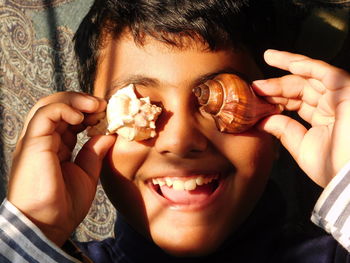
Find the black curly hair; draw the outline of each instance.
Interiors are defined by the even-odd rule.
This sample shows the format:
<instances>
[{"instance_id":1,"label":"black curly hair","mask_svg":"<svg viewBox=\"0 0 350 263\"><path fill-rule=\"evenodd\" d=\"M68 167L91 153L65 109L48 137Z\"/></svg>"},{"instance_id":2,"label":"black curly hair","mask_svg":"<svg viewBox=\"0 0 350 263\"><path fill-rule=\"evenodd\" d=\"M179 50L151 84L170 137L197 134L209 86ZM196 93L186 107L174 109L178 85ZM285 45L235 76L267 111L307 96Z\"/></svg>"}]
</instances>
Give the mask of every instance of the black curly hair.
<instances>
[{"instance_id":1,"label":"black curly hair","mask_svg":"<svg viewBox=\"0 0 350 263\"><path fill-rule=\"evenodd\" d=\"M255 57L261 57L262 51L271 46L276 36L274 27L273 0L142 0L95 0L90 10L83 20L75 35L75 49L78 60L79 72L79 79L82 90L86 92L92 92L98 58L101 47L101 32L107 32L117 38L125 29L129 29L133 36L135 42L142 46L145 36L151 36L160 41L180 48L183 44L180 36L187 36L198 39L207 44L209 50L215 50L229 46L237 48L244 46L250 49Z\"/></svg>"}]
</instances>

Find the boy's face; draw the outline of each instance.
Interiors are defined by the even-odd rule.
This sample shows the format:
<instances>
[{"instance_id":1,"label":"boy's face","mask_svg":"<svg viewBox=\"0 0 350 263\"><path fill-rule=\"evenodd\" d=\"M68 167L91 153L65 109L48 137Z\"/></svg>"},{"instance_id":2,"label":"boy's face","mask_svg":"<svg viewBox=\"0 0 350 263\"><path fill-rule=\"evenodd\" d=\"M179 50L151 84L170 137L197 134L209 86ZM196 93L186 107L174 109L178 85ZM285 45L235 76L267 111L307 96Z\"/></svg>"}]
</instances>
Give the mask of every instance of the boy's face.
<instances>
[{"instance_id":1,"label":"boy's face","mask_svg":"<svg viewBox=\"0 0 350 263\"><path fill-rule=\"evenodd\" d=\"M199 84L219 73L226 72L239 72L253 79L258 77L258 70L247 53L224 50L213 52L206 51L204 45L188 39L190 48L180 49L168 46L150 38L141 46L136 45L129 34L125 33L120 39L107 42L102 52L95 84L95 95L107 98L119 88L134 82L138 94L144 97L149 96L152 102L163 106L163 111L157 122L158 135L154 138L141 142L129 142L119 136L110 154L110 162L113 172L102 175L102 183L111 201L133 227L146 236L151 238L156 244L169 253L180 256L195 256L212 252L246 219L263 191L273 160L273 145L271 136L253 129L238 135L223 134L218 131L212 118L199 110L192 89ZM153 179L163 182L171 182L176 185L190 185L196 182L196 189L191 191L179 190L165 186L160 187ZM204 185L198 186L201 180L207 181Z\"/></svg>"}]
</instances>

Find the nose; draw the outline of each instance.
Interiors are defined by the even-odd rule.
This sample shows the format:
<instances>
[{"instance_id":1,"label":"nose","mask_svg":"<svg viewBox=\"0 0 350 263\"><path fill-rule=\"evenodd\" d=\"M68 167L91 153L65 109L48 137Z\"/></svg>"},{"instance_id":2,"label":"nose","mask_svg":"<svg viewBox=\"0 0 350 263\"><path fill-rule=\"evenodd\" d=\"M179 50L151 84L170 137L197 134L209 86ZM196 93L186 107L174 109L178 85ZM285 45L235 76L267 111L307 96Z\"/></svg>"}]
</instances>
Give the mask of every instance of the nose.
<instances>
[{"instance_id":1,"label":"nose","mask_svg":"<svg viewBox=\"0 0 350 263\"><path fill-rule=\"evenodd\" d=\"M164 112L161 114L157 124L158 136L155 142L155 147L158 152L165 155L174 156L185 158L190 158L198 156L207 149L208 141L206 137L201 133L201 129L194 117L195 110L193 105L190 100L183 100L173 97L172 102L167 105L164 105Z\"/></svg>"}]
</instances>

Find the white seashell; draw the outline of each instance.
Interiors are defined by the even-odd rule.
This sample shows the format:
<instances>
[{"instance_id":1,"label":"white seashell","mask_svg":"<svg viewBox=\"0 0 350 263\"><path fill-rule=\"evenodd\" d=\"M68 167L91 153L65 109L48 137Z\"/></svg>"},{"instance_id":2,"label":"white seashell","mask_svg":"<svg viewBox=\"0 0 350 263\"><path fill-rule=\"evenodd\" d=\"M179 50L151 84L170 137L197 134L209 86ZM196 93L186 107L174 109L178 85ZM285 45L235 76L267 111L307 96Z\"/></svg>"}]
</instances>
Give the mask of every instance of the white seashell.
<instances>
[{"instance_id":1,"label":"white seashell","mask_svg":"<svg viewBox=\"0 0 350 263\"><path fill-rule=\"evenodd\" d=\"M131 84L119 90L109 99L106 111L106 120L102 120L99 124L89 129L88 133L89 137L98 134L112 134L116 133L121 136L130 141L134 140L137 141L145 140L156 136L155 123L162 110L160 107L151 104L149 97L138 99L135 93L133 84Z\"/></svg>"}]
</instances>

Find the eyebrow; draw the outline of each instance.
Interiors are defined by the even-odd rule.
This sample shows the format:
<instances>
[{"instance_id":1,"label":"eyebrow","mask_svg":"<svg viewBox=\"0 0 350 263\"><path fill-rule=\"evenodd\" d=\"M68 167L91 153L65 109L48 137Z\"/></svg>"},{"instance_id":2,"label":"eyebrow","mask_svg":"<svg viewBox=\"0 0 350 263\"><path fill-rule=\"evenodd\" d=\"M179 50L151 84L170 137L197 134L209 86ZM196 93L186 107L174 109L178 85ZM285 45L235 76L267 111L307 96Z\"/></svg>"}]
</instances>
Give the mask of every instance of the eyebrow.
<instances>
[{"instance_id":1,"label":"eyebrow","mask_svg":"<svg viewBox=\"0 0 350 263\"><path fill-rule=\"evenodd\" d=\"M140 74L134 74L136 75L131 75L125 78L120 79L116 79L112 81L106 93L106 99L108 99L115 93L118 88L124 87L130 84L149 86L155 87L160 86L161 82L158 79L150 77L146 75ZM248 77L244 73L240 72L235 69L231 67L227 67L217 71L211 72L200 76L192 82L191 87L193 88L220 74L228 73L237 75L249 83L250 81Z\"/></svg>"},{"instance_id":2,"label":"eyebrow","mask_svg":"<svg viewBox=\"0 0 350 263\"><path fill-rule=\"evenodd\" d=\"M106 93L106 98L108 99L115 93L118 88L124 87L130 84L136 84L147 86L158 86L160 85L160 81L158 79L152 78L142 74L134 74L136 75L131 75L125 78L113 80L110 85L107 92Z\"/></svg>"},{"instance_id":3,"label":"eyebrow","mask_svg":"<svg viewBox=\"0 0 350 263\"><path fill-rule=\"evenodd\" d=\"M222 69L221 70L206 74L200 77L194 81L194 86L197 86L207 81L207 80L215 78L218 75L227 73L230 74L234 74L238 76L244 80L245 81L249 83L251 82L250 78L248 78L248 76L242 72L240 72L235 69L231 67L227 67Z\"/></svg>"}]
</instances>

